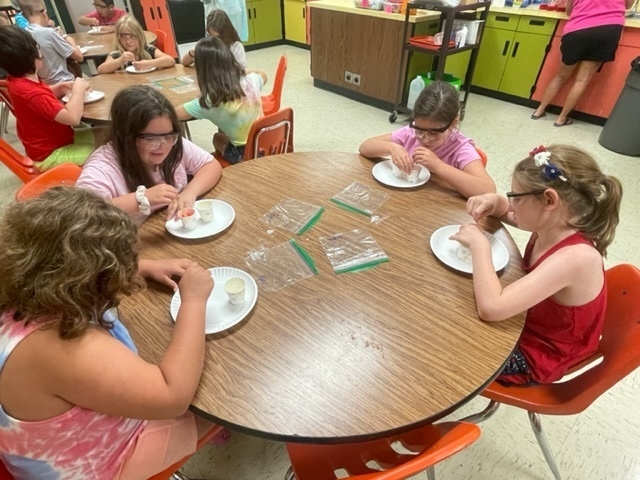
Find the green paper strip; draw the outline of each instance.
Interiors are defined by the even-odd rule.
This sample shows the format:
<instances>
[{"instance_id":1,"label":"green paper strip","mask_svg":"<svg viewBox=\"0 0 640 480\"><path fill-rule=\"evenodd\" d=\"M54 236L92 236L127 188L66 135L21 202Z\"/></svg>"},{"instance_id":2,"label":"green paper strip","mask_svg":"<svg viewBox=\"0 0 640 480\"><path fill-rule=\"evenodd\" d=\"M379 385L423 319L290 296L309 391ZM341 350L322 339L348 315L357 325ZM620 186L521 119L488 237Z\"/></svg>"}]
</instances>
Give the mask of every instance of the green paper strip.
<instances>
[{"instance_id":1,"label":"green paper strip","mask_svg":"<svg viewBox=\"0 0 640 480\"><path fill-rule=\"evenodd\" d=\"M389 261L389 257L385 257L385 258L377 260L372 261L364 264L354 266L345 268L340 270L336 270L335 273L338 274L350 272L354 272L366 269L371 268L379 264Z\"/></svg>"},{"instance_id":2,"label":"green paper strip","mask_svg":"<svg viewBox=\"0 0 640 480\"><path fill-rule=\"evenodd\" d=\"M341 201L334 198L329 199L339 206L347 210L357 213L365 215L370 217L372 215L371 214L363 210L361 210L351 205L345 203Z\"/></svg>"},{"instance_id":3,"label":"green paper strip","mask_svg":"<svg viewBox=\"0 0 640 480\"><path fill-rule=\"evenodd\" d=\"M311 218L297 233L297 235L300 235L305 232L313 226L320 218L324 210L324 207L321 207Z\"/></svg>"},{"instance_id":4,"label":"green paper strip","mask_svg":"<svg viewBox=\"0 0 640 480\"><path fill-rule=\"evenodd\" d=\"M316 276L319 272L316 266L314 261L309 253L292 238L289 242L296 251L300 256L308 267Z\"/></svg>"}]
</instances>

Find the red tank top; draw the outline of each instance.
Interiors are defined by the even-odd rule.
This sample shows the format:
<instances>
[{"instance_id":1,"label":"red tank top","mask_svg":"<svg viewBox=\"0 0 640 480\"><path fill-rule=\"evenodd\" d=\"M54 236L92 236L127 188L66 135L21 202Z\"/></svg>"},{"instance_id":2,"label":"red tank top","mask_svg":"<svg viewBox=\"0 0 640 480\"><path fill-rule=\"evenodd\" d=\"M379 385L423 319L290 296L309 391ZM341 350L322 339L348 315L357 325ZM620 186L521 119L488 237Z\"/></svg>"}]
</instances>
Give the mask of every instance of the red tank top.
<instances>
[{"instance_id":1,"label":"red tank top","mask_svg":"<svg viewBox=\"0 0 640 480\"><path fill-rule=\"evenodd\" d=\"M558 304L551 296L528 310L524 329L519 346L531 369L531 378L540 383L551 383L562 377L565 371L574 365L588 358L596 352L603 326L607 303L606 280L599 294L588 303L578 306L566 306ZM533 248L538 237L534 233L528 242L523 259L522 266L526 273L531 272L547 258L560 249L571 245L584 244L594 245L578 231L547 250L535 264L529 265Z\"/></svg>"}]
</instances>

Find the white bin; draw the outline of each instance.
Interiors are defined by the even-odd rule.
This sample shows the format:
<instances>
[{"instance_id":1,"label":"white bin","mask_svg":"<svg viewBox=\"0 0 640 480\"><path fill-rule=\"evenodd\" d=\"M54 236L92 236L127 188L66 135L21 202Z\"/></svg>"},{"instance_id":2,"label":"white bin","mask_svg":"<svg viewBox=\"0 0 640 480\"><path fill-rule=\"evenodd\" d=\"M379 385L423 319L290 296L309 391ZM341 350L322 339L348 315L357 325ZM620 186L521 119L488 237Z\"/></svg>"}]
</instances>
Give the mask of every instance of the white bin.
<instances>
[{"instance_id":1,"label":"white bin","mask_svg":"<svg viewBox=\"0 0 640 480\"><path fill-rule=\"evenodd\" d=\"M466 44L476 44L477 42L481 24L482 24L483 20L455 20L453 27L454 31L460 29L464 24L467 28Z\"/></svg>"}]
</instances>

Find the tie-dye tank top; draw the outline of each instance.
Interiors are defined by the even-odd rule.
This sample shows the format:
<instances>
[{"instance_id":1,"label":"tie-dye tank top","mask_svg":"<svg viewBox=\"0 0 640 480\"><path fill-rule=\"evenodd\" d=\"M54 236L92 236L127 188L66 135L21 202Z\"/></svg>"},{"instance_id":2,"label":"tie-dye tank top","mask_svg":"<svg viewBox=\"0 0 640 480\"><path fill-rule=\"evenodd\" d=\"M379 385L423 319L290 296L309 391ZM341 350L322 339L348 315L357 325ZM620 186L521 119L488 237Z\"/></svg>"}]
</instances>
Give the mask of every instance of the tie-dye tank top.
<instances>
[{"instance_id":1,"label":"tie-dye tank top","mask_svg":"<svg viewBox=\"0 0 640 480\"><path fill-rule=\"evenodd\" d=\"M58 416L40 421L22 421L9 416L0 405L0 458L15 479L61 480L74 479L111 480L116 477L126 457L146 423L142 420L114 417L76 406ZM0 372L13 349L26 337L42 325L35 323L26 324L12 320L12 312L5 312L0 318ZM119 330L126 329L119 323Z\"/></svg>"}]
</instances>

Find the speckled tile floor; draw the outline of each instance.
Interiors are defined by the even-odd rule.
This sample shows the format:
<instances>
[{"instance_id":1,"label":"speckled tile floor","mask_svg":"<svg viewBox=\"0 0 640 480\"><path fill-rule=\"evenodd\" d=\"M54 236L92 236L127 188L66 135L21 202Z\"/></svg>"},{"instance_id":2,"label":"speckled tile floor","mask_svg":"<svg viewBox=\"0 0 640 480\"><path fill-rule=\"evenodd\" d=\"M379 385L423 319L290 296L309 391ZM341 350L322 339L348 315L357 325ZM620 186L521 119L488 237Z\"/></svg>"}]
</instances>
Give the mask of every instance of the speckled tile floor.
<instances>
[{"instance_id":1,"label":"speckled tile floor","mask_svg":"<svg viewBox=\"0 0 640 480\"><path fill-rule=\"evenodd\" d=\"M620 156L603 148L597 142L601 127L579 122L568 128L553 128L554 115L538 121L529 120L530 109L473 94L468 102L466 117L461 129L486 151L489 159L488 170L502 193L509 189L512 167L534 146L553 142L579 145L592 153L607 173L619 177L625 190L619 228L606 262L607 267L624 261L640 266L640 250L636 246L640 233L640 158ZM543 425L565 480L640 480L640 417L637 406L640 395L640 372L636 372L614 387L581 415L568 417L543 417ZM365 137L390 131L394 128L387 122L388 112L364 105L313 87L310 75L310 52L294 47L282 46L251 52L247 54L249 67L264 70L272 76L281 53L289 58L282 105L295 107L295 151L355 151ZM493 418L481 425L483 434L474 445L436 467L438 478L462 480L544 480L553 478L537 446L525 412L504 405ZM206 446L192 458L183 471L194 477L216 480L278 480L283 478L289 464L283 444L233 432L231 441L221 446ZM11 201L20 182L0 164L0 205ZM195 143L209 149L213 127L204 120L189 123ZM477 397L450 417L459 418L481 410L487 401ZM6 139L21 149L15 135L15 122L11 119ZM521 247L528 236L514 230L514 237ZM419 474L415 479L426 479L426 474ZM396 126L404 124L401 116Z\"/></svg>"}]
</instances>

